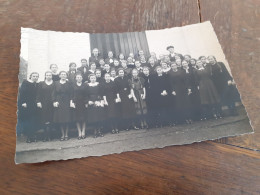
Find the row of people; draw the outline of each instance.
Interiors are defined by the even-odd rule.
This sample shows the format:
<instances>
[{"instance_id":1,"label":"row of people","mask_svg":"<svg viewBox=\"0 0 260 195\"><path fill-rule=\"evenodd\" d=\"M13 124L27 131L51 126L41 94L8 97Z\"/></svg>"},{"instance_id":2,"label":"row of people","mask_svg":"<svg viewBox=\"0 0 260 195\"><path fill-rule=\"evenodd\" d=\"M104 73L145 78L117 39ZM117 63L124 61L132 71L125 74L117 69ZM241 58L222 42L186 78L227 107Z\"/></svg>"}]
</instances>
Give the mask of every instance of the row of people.
<instances>
[{"instance_id":1,"label":"row of people","mask_svg":"<svg viewBox=\"0 0 260 195\"><path fill-rule=\"evenodd\" d=\"M226 103L234 115L235 111L235 103L236 90L235 85L224 64L216 61L215 56L208 56L208 63L204 63L204 59L195 60L195 63L183 59L179 65L178 59L168 65L167 61L162 60L160 64L156 66L150 65L140 65L140 61L136 60L133 68L128 67L125 61L116 69L110 69L110 64L105 64L104 69L97 69L95 62L91 62L89 69L85 72L71 65L69 72L61 71L58 76L58 80L52 70L45 73L45 81L37 83L39 73L32 73L28 81L24 81L21 87L18 104L19 112L19 118L23 121L23 125L28 138L29 143L35 135L37 117L39 118L45 130L45 138L49 140L49 134L52 124L58 124L61 130L61 140L68 140L69 123L75 122L78 130L78 139L85 138L86 134L86 124L93 127L94 131L94 136L102 136L102 128L110 129L114 133L118 133L120 129L138 128L137 126L144 128L171 125L184 122L189 123L193 120L205 120L212 117L218 118L222 117L222 112L221 107L222 103Z\"/></svg>"}]
</instances>

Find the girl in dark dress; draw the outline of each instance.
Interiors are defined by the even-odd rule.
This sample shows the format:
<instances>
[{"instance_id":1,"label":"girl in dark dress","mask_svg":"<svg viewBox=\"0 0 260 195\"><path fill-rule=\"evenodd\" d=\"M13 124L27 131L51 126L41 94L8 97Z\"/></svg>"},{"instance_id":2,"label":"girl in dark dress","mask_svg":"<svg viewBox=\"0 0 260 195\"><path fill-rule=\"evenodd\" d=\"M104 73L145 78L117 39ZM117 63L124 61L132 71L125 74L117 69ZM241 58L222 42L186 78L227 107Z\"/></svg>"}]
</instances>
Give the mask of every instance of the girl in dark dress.
<instances>
[{"instance_id":1,"label":"girl in dark dress","mask_svg":"<svg viewBox=\"0 0 260 195\"><path fill-rule=\"evenodd\" d=\"M54 108L54 113L53 122L59 125L62 134L60 140L62 141L67 140L69 139L68 134L68 125L71 121L71 112L70 107L75 107L75 106L72 100L72 90L71 85L67 80L67 72L63 71L62 70L59 74L60 78L60 81L55 82L55 88L52 95L52 99Z\"/></svg>"},{"instance_id":2,"label":"girl in dark dress","mask_svg":"<svg viewBox=\"0 0 260 195\"><path fill-rule=\"evenodd\" d=\"M158 64L156 63L153 57L150 57L148 61L149 73L151 75L155 75L156 73L155 69Z\"/></svg>"},{"instance_id":3,"label":"girl in dark dress","mask_svg":"<svg viewBox=\"0 0 260 195\"><path fill-rule=\"evenodd\" d=\"M102 70L101 74L102 72L102 76L104 79L104 75L107 73L110 74L111 69L109 64L105 64L104 66L104 70Z\"/></svg>"},{"instance_id":4,"label":"girl in dark dress","mask_svg":"<svg viewBox=\"0 0 260 195\"><path fill-rule=\"evenodd\" d=\"M164 74L167 74L170 70L171 69L166 62L161 62L161 64L162 70Z\"/></svg>"},{"instance_id":5,"label":"girl in dark dress","mask_svg":"<svg viewBox=\"0 0 260 195\"><path fill-rule=\"evenodd\" d=\"M233 79L229 73L225 65L221 62L217 62L215 57L213 56L208 56L209 65L211 66L211 71L213 83L214 83L219 94L221 99L221 104L224 105L228 106L231 115L237 115L237 111L235 106L235 102L240 100L238 91L237 90L236 85ZM221 110L219 107L219 111L221 115Z\"/></svg>"},{"instance_id":6,"label":"girl in dark dress","mask_svg":"<svg viewBox=\"0 0 260 195\"><path fill-rule=\"evenodd\" d=\"M114 55L112 51L110 51L108 52L108 56L105 60L105 63L110 65L111 67L113 65L115 57L114 59Z\"/></svg>"},{"instance_id":7,"label":"girl in dark dress","mask_svg":"<svg viewBox=\"0 0 260 195\"><path fill-rule=\"evenodd\" d=\"M87 83L89 82L89 75L91 74L95 74L96 68L96 63L94 62L90 62L90 69L88 70L86 76L87 74L87 80L84 82Z\"/></svg>"},{"instance_id":8,"label":"girl in dark dress","mask_svg":"<svg viewBox=\"0 0 260 195\"><path fill-rule=\"evenodd\" d=\"M102 76L102 73L100 69L96 69L95 73L96 77L96 82L99 82L97 83L101 84L106 81L104 79Z\"/></svg>"},{"instance_id":9,"label":"girl in dark dress","mask_svg":"<svg viewBox=\"0 0 260 195\"><path fill-rule=\"evenodd\" d=\"M119 133L118 127L117 126L118 112L118 108L115 101L117 97L116 89L116 85L115 84L111 79L110 74L107 73L103 76L105 76L105 81L102 85L103 96L105 108L104 108L106 115L106 126L111 130L113 134L115 133Z\"/></svg>"},{"instance_id":10,"label":"girl in dark dress","mask_svg":"<svg viewBox=\"0 0 260 195\"><path fill-rule=\"evenodd\" d=\"M217 117L217 111L216 106L217 108L220 101L220 98L213 82L212 82L210 73L205 68L200 60L198 60L196 64L197 64L198 69L197 71L197 75L199 87L199 91L202 108L202 115L201 119L204 120L205 120L212 117L213 115L216 119Z\"/></svg>"},{"instance_id":11,"label":"girl in dark dress","mask_svg":"<svg viewBox=\"0 0 260 195\"><path fill-rule=\"evenodd\" d=\"M75 106L75 108L73 111L73 117L77 127L78 133L78 139L85 139L86 120L87 114L87 109L86 88L86 84L82 82L83 80L81 73L77 73L76 76L76 81L77 82L73 83L73 102Z\"/></svg>"},{"instance_id":12,"label":"girl in dark dress","mask_svg":"<svg viewBox=\"0 0 260 195\"><path fill-rule=\"evenodd\" d=\"M138 119L140 120L139 123L141 123L141 128L148 128L147 121L146 123L147 112L147 108L145 98L146 100L146 90L144 86L144 82L145 82L143 78L138 76L139 73L137 69L133 69L132 72L132 78L129 80L131 88L131 92L133 99L135 103L135 108L137 116L137 121Z\"/></svg>"},{"instance_id":13,"label":"girl in dark dress","mask_svg":"<svg viewBox=\"0 0 260 195\"><path fill-rule=\"evenodd\" d=\"M120 53L118 57L120 64L121 66L121 62L125 60L125 57L123 53Z\"/></svg>"},{"instance_id":14,"label":"girl in dark dress","mask_svg":"<svg viewBox=\"0 0 260 195\"><path fill-rule=\"evenodd\" d=\"M113 68L114 68L117 72L118 68L120 68L120 64L118 60L116 59L114 59L114 62L112 66L110 67Z\"/></svg>"},{"instance_id":15,"label":"girl in dark dress","mask_svg":"<svg viewBox=\"0 0 260 195\"><path fill-rule=\"evenodd\" d=\"M36 103L37 101L37 107L40 108L40 120L44 130L44 137L43 141L49 141L51 140L51 136L50 133L53 121L53 113L54 109L52 99L52 94L55 88L54 83L54 82L52 79L52 75L51 71L47 71L45 74L45 81L39 83L39 86L37 94Z\"/></svg>"},{"instance_id":16,"label":"girl in dark dress","mask_svg":"<svg viewBox=\"0 0 260 195\"><path fill-rule=\"evenodd\" d=\"M117 90L117 97L116 102L120 104L119 107L120 107L121 125L123 129L130 130L128 129L132 126L131 125L136 129L137 129L134 124L134 122L133 120L135 116L135 112L134 103L131 93L130 86L128 80L129 78L126 77L123 69L119 69L118 72L118 76L115 80L115 82Z\"/></svg>"},{"instance_id":17,"label":"girl in dark dress","mask_svg":"<svg viewBox=\"0 0 260 195\"><path fill-rule=\"evenodd\" d=\"M191 116L193 120L200 120L201 118L201 107L200 96L199 92L198 87L197 71L196 60L192 58L190 60L190 64L186 65L188 64L184 62L183 64L183 68L186 72L188 76L190 83L191 94L189 94L189 98L191 103Z\"/></svg>"},{"instance_id":18,"label":"girl in dark dress","mask_svg":"<svg viewBox=\"0 0 260 195\"><path fill-rule=\"evenodd\" d=\"M36 98L38 87L38 83L37 83L39 76L40 75L36 72L32 72L34 73L31 73L29 79L24 81L23 82L19 91L19 95L18 114L19 118L23 125L24 132L27 137L27 141L25 142L29 143L32 141L36 141L36 137L35 134L37 127L37 115L38 117L37 110Z\"/></svg>"},{"instance_id":19,"label":"girl in dark dress","mask_svg":"<svg viewBox=\"0 0 260 195\"><path fill-rule=\"evenodd\" d=\"M154 121L156 121L156 126L161 126L159 127L166 125L170 122L169 119L168 110L169 112L168 104L169 106L169 100L168 96L169 88L168 78L166 74L163 74L161 66L157 66L156 69L157 74L156 75L152 77L151 81L152 99L153 100L152 102L155 112L156 115Z\"/></svg>"},{"instance_id":20,"label":"girl in dark dress","mask_svg":"<svg viewBox=\"0 0 260 195\"><path fill-rule=\"evenodd\" d=\"M51 64L50 67L50 69L52 73L52 79L54 82L60 80L59 74L58 71L58 66L55 64Z\"/></svg>"},{"instance_id":21,"label":"girl in dark dress","mask_svg":"<svg viewBox=\"0 0 260 195\"><path fill-rule=\"evenodd\" d=\"M171 71L168 72L169 78L170 92L172 96L172 100L174 105L174 109L175 111L173 116L175 117L175 122L178 123L182 123L186 122L187 124L191 123L189 115L189 111L190 105L189 96L188 96L191 92L190 87L189 89L187 81L186 72L182 69L178 68L177 64L172 62L171 67Z\"/></svg>"},{"instance_id":22,"label":"girl in dark dress","mask_svg":"<svg viewBox=\"0 0 260 195\"><path fill-rule=\"evenodd\" d=\"M111 69L110 75L111 77L110 78L113 82L117 76L117 74L115 69Z\"/></svg>"},{"instance_id":23,"label":"girl in dark dress","mask_svg":"<svg viewBox=\"0 0 260 195\"><path fill-rule=\"evenodd\" d=\"M154 115L154 111L152 101L153 96L152 95L151 86L150 82L151 78L149 67L145 66L144 68L143 66L143 72L142 77L144 80L144 87L146 91L146 99L145 97L147 108L147 122L149 125L150 126L154 126L154 121L152 120Z\"/></svg>"},{"instance_id":24,"label":"girl in dark dress","mask_svg":"<svg viewBox=\"0 0 260 195\"><path fill-rule=\"evenodd\" d=\"M68 79L68 80L71 84L74 83L75 83L76 71L76 63L72 62L69 64Z\"/></svg>"},{"instance_id":25,"label":"girl in dark dress","mask_svg":"<svg viewBox=\"0 0 260 195\"><path fill-rule=\"evenodd\" d=\"M88 83L87 88L87 94L86 98L88 102L88 124L93 126L94 130L94 138L99 137L97 136L103 137L102 131L102 127L104 119L104 104L102 88L100 84L96 81L96 75L94 74L90 74L89 77L90 82Z\"/></svg>"},{"instance_id":26,"label":"girl in dark dress","mask_svg":"<svg viewBox=\"0 0 260 195\"><path fill-rule=\"evenodd\" d=\"M124 76L128 78L128 79L132 77L131 76L132 69L127 67L127 63L126 60L122 60L121 62L121 66L124 71Z\"/></svg>"}]
</instances>

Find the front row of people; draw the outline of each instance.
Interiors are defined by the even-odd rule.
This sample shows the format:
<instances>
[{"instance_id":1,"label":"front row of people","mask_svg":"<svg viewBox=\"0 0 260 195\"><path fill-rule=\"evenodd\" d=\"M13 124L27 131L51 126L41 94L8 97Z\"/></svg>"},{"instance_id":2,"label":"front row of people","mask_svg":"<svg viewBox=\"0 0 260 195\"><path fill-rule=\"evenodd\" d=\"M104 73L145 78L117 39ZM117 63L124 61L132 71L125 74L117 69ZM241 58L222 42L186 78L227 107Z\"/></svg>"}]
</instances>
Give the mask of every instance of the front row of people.
<instances>
[{"instance_id":1,"label":"front row of people","mask_svg":"<svg viewBox=\"0 0 260 195\"><path fill-rule=\"evenodd\" d=\"M155 68L155 74L150 74L149 68L145 66L141 72L134 68L131 73L131 76L125 74L124 69L118 68L118 76L112 80L110 74L104 74L104 81L98 82L95 74L89 74L89 82L83 82L83 77L80 73L76 73L75 82L69 82L67 72L63 71L59 73L60 81L53 82L51 71L47 71L43 82L37 83L39 74L35 72L30 75L30 79L23 82L19 92L18 107L18 117L23 122L24 132L27 137L27 142L35 141L36 130L39 129L39 123L44 130L44 141L50 140L50 135L51 129L58 126L61 131L61 141L69 139L68 133L71 123L75 123L78 131L78 139L83 139L87 136L86 129L87 127L93 130L94 137L103 136L104 130L109 130L113 133L117 133L121 130L135 129L153 127L159 127L184 123L190 123L194 120L205 120L212 117L221 118L221 112L220 97L212 81L210 72L205 68L199 59L196 64L197 68L192 71L188 71L184 68L178 67L176 63L171 63L171 69L164 73L162 65Z\"/></svg>"}]
</instances>

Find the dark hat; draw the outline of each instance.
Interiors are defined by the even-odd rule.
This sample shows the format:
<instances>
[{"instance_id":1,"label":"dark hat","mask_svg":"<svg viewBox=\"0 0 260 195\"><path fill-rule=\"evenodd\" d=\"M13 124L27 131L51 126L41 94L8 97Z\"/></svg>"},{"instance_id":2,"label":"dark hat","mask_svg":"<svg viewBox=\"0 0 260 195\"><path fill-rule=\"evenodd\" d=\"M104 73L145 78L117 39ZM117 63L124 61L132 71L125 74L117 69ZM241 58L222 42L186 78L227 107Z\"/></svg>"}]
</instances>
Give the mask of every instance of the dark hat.
<instances>
[{"instance_id":1,"label":"dark hat","mask_svg":"<svg viewBox=\"0 0 260 195\"><path fill-rule=\"evenodd\" d=\"M169 46L165 49L169 50L170 48L174 48L174 46Z\"/></svg>"}]
</instances>

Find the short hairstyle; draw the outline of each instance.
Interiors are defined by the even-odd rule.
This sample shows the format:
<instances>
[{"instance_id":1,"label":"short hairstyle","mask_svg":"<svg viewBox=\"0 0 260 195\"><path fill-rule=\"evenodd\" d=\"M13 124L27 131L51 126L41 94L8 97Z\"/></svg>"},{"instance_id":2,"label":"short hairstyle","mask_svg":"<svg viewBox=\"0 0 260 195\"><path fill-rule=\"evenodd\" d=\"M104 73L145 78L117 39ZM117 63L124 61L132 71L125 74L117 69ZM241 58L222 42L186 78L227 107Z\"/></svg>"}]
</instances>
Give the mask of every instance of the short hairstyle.
<instances>
[{"instance_id":1,"label":"short hairstyle","mask_svg":"<svg viewBox=\"0 0 260 195\"><path fill-rule=\"evenodd\" d=\"M165 49L168 50L171 48L174 48L174 46L169 46Z\"/></svg>"},{"instance_id":2,"label":"short hairstyle","mask_svg":"<svg viewBox=\"0 0 260 195\"><path fill-rule=\"evenodd\" d=\"M90 66L94 64L96 65L96 63L92 61L91 63L90 61Z\"/></svg>"},{"instance_id":3,"label":"short hairstyle","mask_svg":"<svg viewBox=\"0 0 260 195\"><path fill-rule=\"evenodd\" d=\"M52 75L52 72L48 70L49 71L46 71L44 75L45 76L44 80L45 78L46 80L46 74L49 73Z\"/></svg>"},{"instance_id":4,"label":"short hairstyle","mask_svg":"<svg viewBox=\"0 0 260 195\"><path fill-rule=\"evenodd\" d=\"M155 67L156 72L157 70L157 69L161 68L162 70L162 67L158 65L158 66Z\"/></svg>"},{"instance_id":5,"label":"short hairstyle","mask_svg":"<svg viewBox=\"0 0 260 195\"><path fill-rule=\"evenodd\" d=\"M65 73L68 77L68 73L65 71L63 70L59 72L59 76L62 74L60 73Z\"/></svg>"},{"instance_id":6,"label":"short hairstyle","mask_svg":"<svg viewBox=\"0 0 260 195\"><path fill-rule=\"evenodd\" d=\"M151 69L147 66L143 66L143 70L146 69L150 70Z\"/></svg>"},{"instance_id":7,"label":"short hairstyle","mask_svg":"<svg viewBox=\"0 0 260 195\"><path fill-rule=\"evenodd\" d=\"M210 55L206 58L209 59L211 57L216 61L217 61L215 56L211 55Z\"/></svg>"},{"instance_id":8,"label":"short hairstyle","mask_svg":"<svg viewBox=\"0 0 260 195\"><path fill-rule=\"evenodd\" d=\"M76 63L74 62L72 62L69 64L69 68L70 67L75 64L76 66Z\"/></svg>"},{"instance_id":9,"label":"short hairstyle","mask_svg":"<svg viewBox=\"0 0 260 195\"><path fill-rule=\"evenodd\" d=\"M81 62L83 62L83 61L87 62L87 59L83 58L82 60L81 58Z\"/></svg>"},{"instance_id":10,"label":"short hairstyle","mask_svg":"<svg viewBox=\"0 0 260 195\"><path fill-rule=\"evenodd\" d=\"M203 57L206 58L206 56L201 56L197 59L201 60Z\"/></svg>"},{"instance_id":11,"label":"short hairstyle","mask_svg":"<svg viewBox=\"0 0 260 195\"><path fill-rule=\"evenodd\" d=\"M118 74L120 70L121 72L121 70L125 73L124 69L122 68L118 68L117 72Z\"/></svg>"},{"instance_id":12,"label":"short hairstyle","mask_svg":"<svg viewBox=\"0 0 260 195\"><path fill-rule=\"evenodd\" d=\"M89 78L93 76L96 77L96 75L92 73L90 75L89 73L88 79L91 79Z\"/></svg>"},{"instance_id":13,"label":"short hairstyle","mask_svg":"<svg viewBox=\"0 0 260 195\"><path fill-rule=\"evenodd\" d=\"M29 77L30 80L33 74L37 74L39 77L39 73L37 72L32 72Z\"/></svg>"},{"instance_id":14,"label":"short hairstyle","mask_svg":"<svg viewBox=\"0 0 260 195\"><path fill-rule=\"evenodd\" d=\"M95 73L99 71L100 72L102 72L101 69L97 69L96 68Z\"/></svg>"},{"instance_id":15,"label":"short hairstyle","mask_svg":"<svg viewBox=\"0 0 260 195\"><path fill-rule=\"evenodd\" d=\"M51 64L50 67L51 70L52 66L56 66L58 69L58 65L56 64Z\"/></svg>"}]
</instances>

